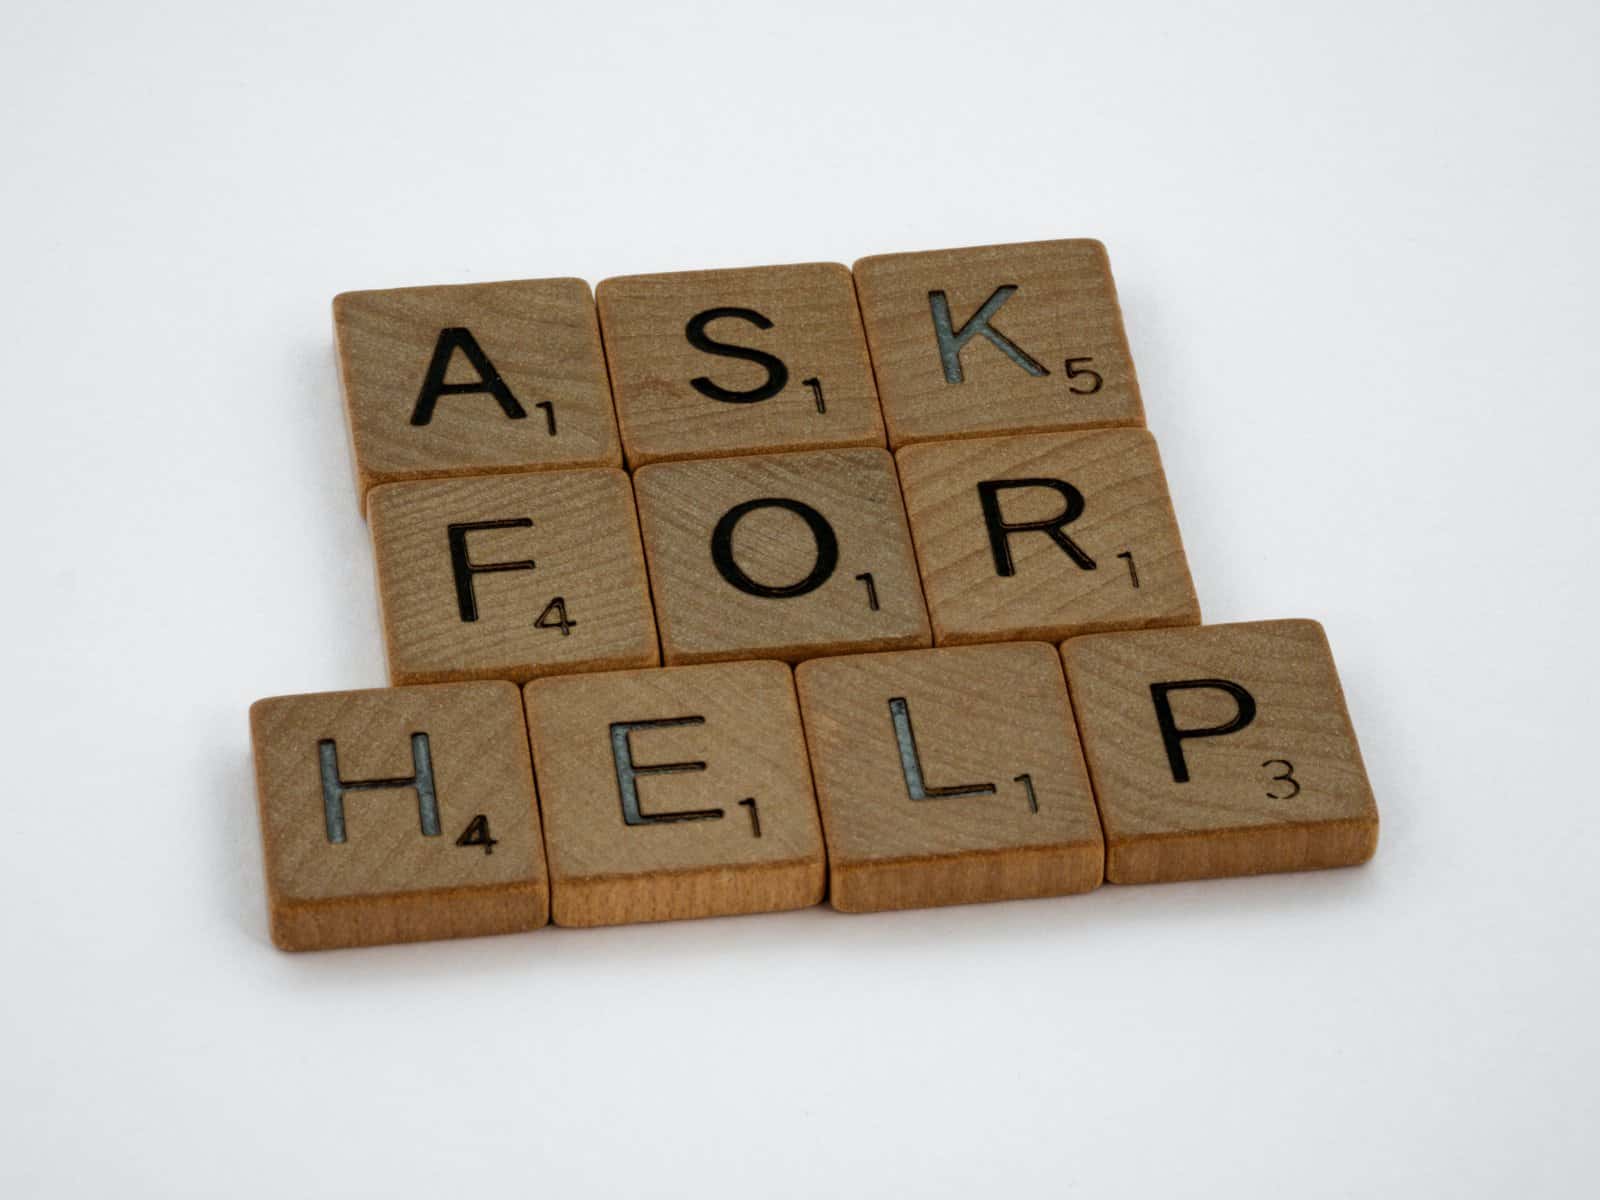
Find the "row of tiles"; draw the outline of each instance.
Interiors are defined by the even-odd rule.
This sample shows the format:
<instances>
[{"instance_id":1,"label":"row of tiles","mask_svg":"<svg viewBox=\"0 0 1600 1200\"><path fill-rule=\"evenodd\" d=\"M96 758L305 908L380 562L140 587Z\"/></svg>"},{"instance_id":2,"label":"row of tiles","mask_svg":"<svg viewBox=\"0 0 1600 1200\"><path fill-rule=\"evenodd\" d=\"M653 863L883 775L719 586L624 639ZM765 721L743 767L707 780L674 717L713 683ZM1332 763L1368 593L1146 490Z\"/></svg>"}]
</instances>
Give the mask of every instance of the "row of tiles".
<instances>
[{"instance_id":1,"label":"row of tiles","mask_svg":"<svg viewBox=\"0 0 1600 1200\"><path fill-rule=\"evenodd\" d=\"M954 437L1144 425L1143 409L1105 248L1094 240L1062 240L871 257L853 267L825 263L622 277L602 281L593 295L582 279L558 279L358 291L334 300L335 335L360 491L399 480L566 467L611 466L802 449L905 445Z\"/></svg>"},{"instance_id":2,"label":"row of tiles","mask_svg":"<svg viewBox=\"0 0 1600 1200\"><path fill-rule=\"evenodd\" d=\"M1102 631L1199 624L1199 608L1155 441L1144 429L1111 430L938 441L906 448L811 451L654 464L628 475L617 469L566 470L386 484L372 491L370 518L391 681L397 685L502 678L519 682L549 674L761 658L795 661L827 655L1011 640L1055 640Z\"/></svg>"},{"instance_id":3,"label":"row of tiles","mask_svg":"<svg viewBox=\"0 0 1600 1200\"><path fill-rule=\"evenodd\" d=\"M794 909L822 903L853 912L1072 894L1100 886L1354 865L1374 853L1379 819L1328 644L1318 623L1293 620L1093 635L1054 645L1023 642L818 658L796 668L767 660L555 677L526 684L468 683L270 698L252 706L251 719L273 936L280 948L301 950L525 930L547 924L585 926Z\"/></svg>"}]
</instances>

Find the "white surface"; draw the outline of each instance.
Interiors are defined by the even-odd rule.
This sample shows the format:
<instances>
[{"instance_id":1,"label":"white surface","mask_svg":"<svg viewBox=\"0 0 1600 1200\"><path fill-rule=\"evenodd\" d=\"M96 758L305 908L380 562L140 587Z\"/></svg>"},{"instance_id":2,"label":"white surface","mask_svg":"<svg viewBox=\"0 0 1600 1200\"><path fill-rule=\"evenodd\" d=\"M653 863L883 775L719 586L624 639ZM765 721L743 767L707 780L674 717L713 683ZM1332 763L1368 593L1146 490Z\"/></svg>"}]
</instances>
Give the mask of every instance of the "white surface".
<instances>
[{"instance_id":1,"label":"white surface","mask_svg":"<svg viewBox=\"0 0 1600 1200\"><path fill-rule=\"evenodd\" d=\"M1567 1196L1590 1193L1597 1174L1596 520L1600 15L1592 4L1250 6L997 4L561 7L449 5L33 5L8 10L0 60L0 318L5 335L4 837L0 839L0 1192L9 1197L624 1196ZM1086 897L853 919L829 911L291 957L267 944L245 710L259 696L384 682L368 544L352 493L327 304L343 288L756 264L1072 235L1109 244L1148 406L1209 620L1314 615L1328 625L1384 817L1379 857L1361 871L1098 892Z\"/></svg>"}]
</instances>

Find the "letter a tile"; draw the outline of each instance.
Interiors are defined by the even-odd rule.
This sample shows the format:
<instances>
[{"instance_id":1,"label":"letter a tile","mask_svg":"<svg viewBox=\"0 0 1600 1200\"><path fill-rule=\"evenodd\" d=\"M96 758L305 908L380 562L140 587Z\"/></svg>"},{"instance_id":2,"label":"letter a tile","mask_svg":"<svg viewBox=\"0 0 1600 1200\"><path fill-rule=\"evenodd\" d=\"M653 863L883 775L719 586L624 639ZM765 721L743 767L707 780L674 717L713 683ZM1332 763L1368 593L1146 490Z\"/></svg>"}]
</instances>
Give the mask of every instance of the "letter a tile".
<instances>
[{"instance_id":1,"label":"letter a tile","mask_svg":"<svg viewBox=\"0 0 1600 1200\"><path fill-rule=\"evenodd\" d=\"M659 464L641 468L633 478L666 664L777 657L791 662L813 655L929 645L929 628L892 457L883 449L854 449Z\"/></svg>"},{"instance_id":2,"label":"letter a tile","mask_svg":"<svg viewBox=\"0 0 1600 1200\"><path fill-rule=\"evenodd\" d=\"M526 736L516 687L506 683L476 683L277 697L256 702L250 713L273 940L285 950L311 950L538 929L548 918L547 876Z\"/></svg>"},{"instance_id":3,"label":"letter a tile","mask_svg":"<svg viewBox=\"0 0 1600 1200\"><path fill-rule=\"evenodd\" d=\"M597 301L627 461L632 467L658 461L843 446L884 446L884 431L850 271L838 264L810 264L621 277L600 282Z\"/></svg>"},{"instance_id":4,"label":"letter a tile","mask_svg":"<svg viewBox=\"0 0 1600 1200\"><path fill-rule=\"evenodd\" d=\"M972 439L908 447L897 454L912 533L938 645L1019 639L1049 639L1107 630L1199 623L1199 609L1155 441L1145 430L1107 430L1076 433Z\"/></svg>"},{"instance_id":5,"label":"letter a tile","mask_svg":"<svg viewBox=\"0 0 1600 1200\"><path fill-rule=\"evenodd\" d=\"M1325 633L1314 620L1284 620L1099 635L1070 640L1063 648L1066 673L1107 837L1107 880L1131 884L1343 866L1366 862L1377 848L1378 814Z\"/></svg>"},{"instance_id":6,"label":"letter a tile","mask_svg":"<svg viewBox=\"0 0 1600 1200\"><path fill-rule=\"evenodd\" d=\"M1144 424L1143 408L1105 247L1093 239L1054 241L876 256L857 261L854 272L891 447L950 437Z\"/></svg>"},{"instance_id":7,"label":"letter a tile","mask_svg":"<svg viewBox=\"0 0 1600 1200\"><path fill-rule=\"evenodd\" d=\"M750 662L546 679L529 684L524 692L547 826L554 920L562 926L588 926L782 910L816 905L824 894L825 856L790 670L777 662Z\"/></svg>"},{"instance_id":8,"label":"letter a tile","mask_svg":"<svg viewBox=\"0 0 1600 1200\"><path fill-rule=\"evenodd\" d=\"M627 478L621 470L596 469L389 484L372 491L370 517L391 680L398 685L472 679L526 680L546 674L655 665L658 659L657 641L632 496Z\"/></svg>"},{"instance_id":9,"label":"letter a tile","mask_svg":"<svg viewBox=\"0 0 1600 1200\"><path fill-rule=\"evenodd\" d=\"M842 911L855 912L1058 895L1092 890L1101 882L1103 863L1101 832L1055 649L1041 644L1006 644L829 658L802 663L796 677L829 852L831 903Z\"/></svg>"},{"instance_id":10,"label":"letter a tile","mask_svg":"<svg viewBox=\"0 0 1600 1200\"><path fill-rule=\"evenodd\" d=\"M569 467L620 465L620 450L593 300L586 282L578 279L549 279L349 292L336 297L333 307L341 376L361 498L376 484L404 480Z\"/></svg>"}]
</instances>

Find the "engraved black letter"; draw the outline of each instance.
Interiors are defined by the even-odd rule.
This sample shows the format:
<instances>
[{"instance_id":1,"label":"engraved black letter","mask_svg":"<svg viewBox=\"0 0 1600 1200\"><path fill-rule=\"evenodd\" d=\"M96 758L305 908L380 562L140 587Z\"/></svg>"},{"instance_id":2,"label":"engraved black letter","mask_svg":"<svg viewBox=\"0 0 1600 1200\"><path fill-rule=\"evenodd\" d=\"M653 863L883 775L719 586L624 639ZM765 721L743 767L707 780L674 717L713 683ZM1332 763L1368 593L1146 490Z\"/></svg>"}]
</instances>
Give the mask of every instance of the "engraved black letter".
<instances>
[{"instance_id":1,"label":"engraved black letter","mask_svg":"<svg viewBox=\"0 0 1600 1200\"><path fill-rule=\"evenodd\" d=\"M1182 746L1183 739L1219 736L1236 732L1248 726L1256 716L1256 704L1251 694L1239 684L1221 679L1198 679L1150 684L1150 690L1174 782L1185 783L1190 777ZM1221 725L1180 730L1176 725L1168 697L1171 692L1202 689L1223 691L1234 699L1238 710L1233 718Z\"/></svg>"},{"instance_id":2,"label":"engraved black letter","mask_svg":"<svg viewBox=\"0 0 1600 1200\"><path fill-rule=\"evenodd\" d=\"M838 564L839 550L836 535L825 517L811 506L792 499L768 497L742 502L728 511L715 526L711 541L712 560L722 577L735 588L750 595L769 598L789 598L806 594L823 585L831 576ZM753 580L735 563L732 547L732 536L737 525L748 513L761 508L778 508L797 514L806 522L816 542L816 561L811 571L796 583L783 586L769 586Z\"/></svg>"},{"instance_id":3,"label":"engraved black letter","mask_svg":"<svg viewBox=\"0 0 1600 1200\"><path fill-rule=\"evenodd\" d=\"M952 798L994 794L997 789L994 783L947 786L928 786L923 775L919 753L910 719L907 701L899 697L888 700L891 720L899 749L903 774L909 798L915 802L935 798Z\"/></svg>"},{"instance_id":4,"label":"engraved black letter","mask_svg":"<svg viewBox=\"0 0 1600 1200\"><path fill-rule=\"evenodd\" d=\"M347 841L343 798L349 791L413 788L418 798L420 829L424 836L439 836L441 831L438 805L434 782L428 734L414 732L410 737L415 774L411 777L344 782L339 773L336 741L325 738L318 743L320 774L324 801L326 836L330 843L343 843Z\"/></svg>"},{"instance_id":5,"label":"engraved black letter","mask_svg":"<svg viewBox=\"0 0 1600 1200\"><path fill-rule=\"evenodd\" d=\"M431 422L437 400L440 396L485 393L493 395L508 418L521 419L527 414L467 328L446 328L440 333L410 421L413 426L425 426ZM461 350L478 374L478 381L446 384L445 379L451 358L456 350Z\"/></svg>"},{"instance_id":6,"label":"engraved black letter","mask_svg":"<svg viewBox=\"0 0 1600 1200\"><path fill-rule=\"evenodd\" d=\"M977 488L988 533L996 572L1001 577L1014 576L1015 570L1009 546L1009 537L1012 533L1033 531L1044 532L1080 569L1096 570L1096 562L1060 530L1083 514L1085 499L1075 487L1063 481L1044 478L980 481ZM999 493L1003 490L1040 487L1058 492L1065 500L1064 511L1055 518L1029 522L1007 523L1000 512Z\"/></svg>"},{"instance_id":7,"label":"engraved black letter","mask_svg":"<svg viewBox=\"0 0 1600 1200\"><path fill-rule=\"evenodd\" d=\"M719 819L725 814L722 809L692 810L646 815L640 811L637 783L638 776L703 771L707 765L700 761L645 765L636 765L632 757L629 735L632 730L704 724L704 718L700 716L612 723L609 729L624 821L628 826L706 819Z\"/></svg>"},{"instance_id":8,"label":"engraved black letter","mask_svg":"<svg viewBox=\"0 0 1600 1200\"><path fill-rule=\"evenodd\" d=\"M501 520L452 524L446 528L456 586L460 617L463 622L477 621L477 610L473 580L474 574L535 569L534 560L521 560L482 564L475 564L470 561L466 540L467 533L476 530L506 528L532 527L533 522L528 517Z\"/></svg>"},{"instance_id":9,"label":"engraved black letter","mask_svg":"<svg viewBox=\"0 0 1600 1200\"><path fill-rule=\"evenodd\" d=\"M964 382L964 375L960 357L961 351L974 335L981 334L1017 365L1033 376L1045 376L1049 371L988 322L1018 288L1014 285L1003 285L995 290L971 318L958 330L953 330L949 303L945 292L938 290L929 292L929 300L946 382L953 384Z\"/></svg>"},{"instance_id":10,"label":"engraved black letter","mask_svg":"<svg viewBox=\"0 0 1600 1200\"><path fill-rule=\"evenodd\" d=\"M686 325L686 337L695 348L710 354L747 360L764 366L768 372L768 381L757 388L745 391L734 391L723 388L703 375L689 381L697 391L711 399L729 403L751 403L765 400L777 395L788 384L787 366L776 356L760 350L719 342L706 335L705 328L710 321L722 318L737 318L750 322L761 330L771 329L773 322L757 311L735 307L718 307L696 314Z\"/></svg>"}]
</instances>

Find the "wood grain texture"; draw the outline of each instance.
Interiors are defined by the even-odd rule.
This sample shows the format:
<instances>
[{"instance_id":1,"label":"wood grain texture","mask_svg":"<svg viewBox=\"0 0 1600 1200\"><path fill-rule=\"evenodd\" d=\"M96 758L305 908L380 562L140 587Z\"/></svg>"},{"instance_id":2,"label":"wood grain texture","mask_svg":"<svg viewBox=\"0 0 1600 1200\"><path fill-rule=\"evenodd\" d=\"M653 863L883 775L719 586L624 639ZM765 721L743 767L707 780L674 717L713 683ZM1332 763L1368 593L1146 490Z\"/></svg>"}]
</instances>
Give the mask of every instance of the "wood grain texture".
<instances>
[{"instance_id":1,"label":"wood grain texture","mask_svg":"<svg viewBox=\"0 0 1600 1200\"><path fill-rule=\"evenodd\" d=\"M544 674L650 666L659 662L653 615L629 480L620 469L592 469L387 484L373 490L370 516L390 677L397 684L477 679L527 680ZM464 619L449 529L500 521L527 522L512 527L464 529L458 534L472 566L532 562L534 568L471 572L473 620Z\"/></svg>"},{"instance_id":2,"label":"wood grain texture","mask_svg":"<svg viewBox=\"0 0 1600 1200\"><path fill-rule=\"evenodd\" d=\"M1353 865L1369 860L1377 846L1378 814L1327 640L1320 624L1306 620L1283 620L1091 636L1065 642L1062 654L1107 839L1107 879L1117 883L1143 883ZM1178 782L1152 685L1210 680L1210 686L1162 690L1173 730L1223 728L1240 718L1244 703L1215 682L1226 681L1244 689L1256 709L1252 720L1234 732L1177 739L1188 781Z\"/></svg>"},{"instance_id":3,"label":"wood grain texture","mask_svg":"<svg viewBox=\"0 0 1600 1200\"><path fill-rule=\"evenodd\" d=\"M858 912L1068 894L1095 889L1103 877L1102 835L1055 650L1049 645L1016 643L819 659L800 664L796 678L829 853L831 904L842 911ZM908 770L901 736L909 728L917 767ZM985 795L932 794L935 789L988 790ZM895 700L903 701L903 726L897 730ZM927 798L913 798L916 772Z\"/></svg>"},{"instance_id":4,"label":"wood grain texture","mask_svg":"<svg viewBox=\"0 0 1600 1200\"><path fill-rule=\"evenodd\" d=\"M855 262L854 274L891 447L950 437L1145 424L1142 402L1105 247L1095 240L1076 239L873 256ZM944 297L952 340L970 334L959 354L960 382L949 380L935 323L935 292ZM967 323L1003 288L1013 288L988 315L988 326L1033 361L1034 369L1021 364L996 341Z\"/></svg>"},{"instance_id":5,"label":"wood grain texture","mask_svg":"<svg viewBox=\"0 0 1600 1200\"><path fill-rule=\"evenodd\" d=\"M810 264L620 277L601 281L595 292L626 460L632 467L659 461L817 448L884 445L884 431L851 275L841 263ZM690 340L690 324L713 310L743 310L698 322L698 335L712 343L775 356L777 364L696 347Z\"/></svg>"},{"instance_id":6,"label":"wood grain texture","mask_svg":"<svg viewBox=\"0 0 1600 1200\"><path fill-rule=\"evenodd\" d=\"M549 679L528 684L525 695L548 833L554 919L561 926L590 926L794 909L821 903L825 880L825 854L790 671L780 662L751 662ZM636 823L629 823L613 728L625 723L623 761L632 767ZM663 772L648 769L666 764L704 764ZM686 811L719 814L684 820Z\"/></svg>"},{"instance_id":7,"label":"wood grain texture","mask_svg":"<svg viewBox=\"0 0 1600 1200\"><path fill-rule=\"evenodd\" d=\"M566 467L620 465L620 448L593 301L587 283L578 279L549 279L348 292L335 297L333 311L340 372L360 496L377 484L402 480ZM440 395L426 424L412 423L443 330L467 329L523 414L510 417L495 395L483 392ZM450 346L443 383L472 384L484 378L463 349Z\"/></svg>"},{"instance_id":8,"label":"wood grain texture","mask_svg":"<svg viewBox=\"0 0 1600 1200\"><path fill-rule=\"evenodd\" d=\"M530 930L547 924L549 892L531 766L518 693L512 684L481 683L274 697L256 702L250 712L272 938L284 950L312 950ZM395 781L395 786L350 789L337 802L343 820L342 842L331 839L321 743L333 742L337 781ZM413 781L418 774L417 734L425 734L438 832L424 834L426 799ZM457 844L478 816L494 843Z\"/></svg>"},{"instance_id":9,"label":"wood grain texture","mask_svg":"<svg viewBox=\"0 0 1600 1200\"><path fill-rule=\"evenodd\" d=\"M1055 641L1082 633L1199 623L1200 612L1155 440L1144 430L1122 429L962 440L913 446L897 452L902 486L936 644L943 645L1014 639ZM1063 484L1082 498L1082 513L1058 530L1085 555L1080 563L1045 530L1001 531L1009 575L1002 574L980 484L1035 481L991 490L998 520L1009 526L1060 519L1072 502Z\"/></svg>"},{"instance_id":10,"label":"wood grain texture","mask_svg":"<svg viewBox=\"0 0 1600 1200\"><path fill-rule=\"evenodd\" d=\"M853 449L663 464L643 467L633 476L665 661L668 665L749 658L798 659L815 655L930 645L931 637L892 458L882 449ZM713 557L713 535L720 522L741 503L773 499L805 505L826 522L837 545L837 563L818 586L801 594L776 597L742 591L720 572ZM820 570L822 550L808 518L791 509L770 506L753 509L734 522L729 540L735 566L750 580L772 588L798 588Z\"/></svg>"}]
</instances>

